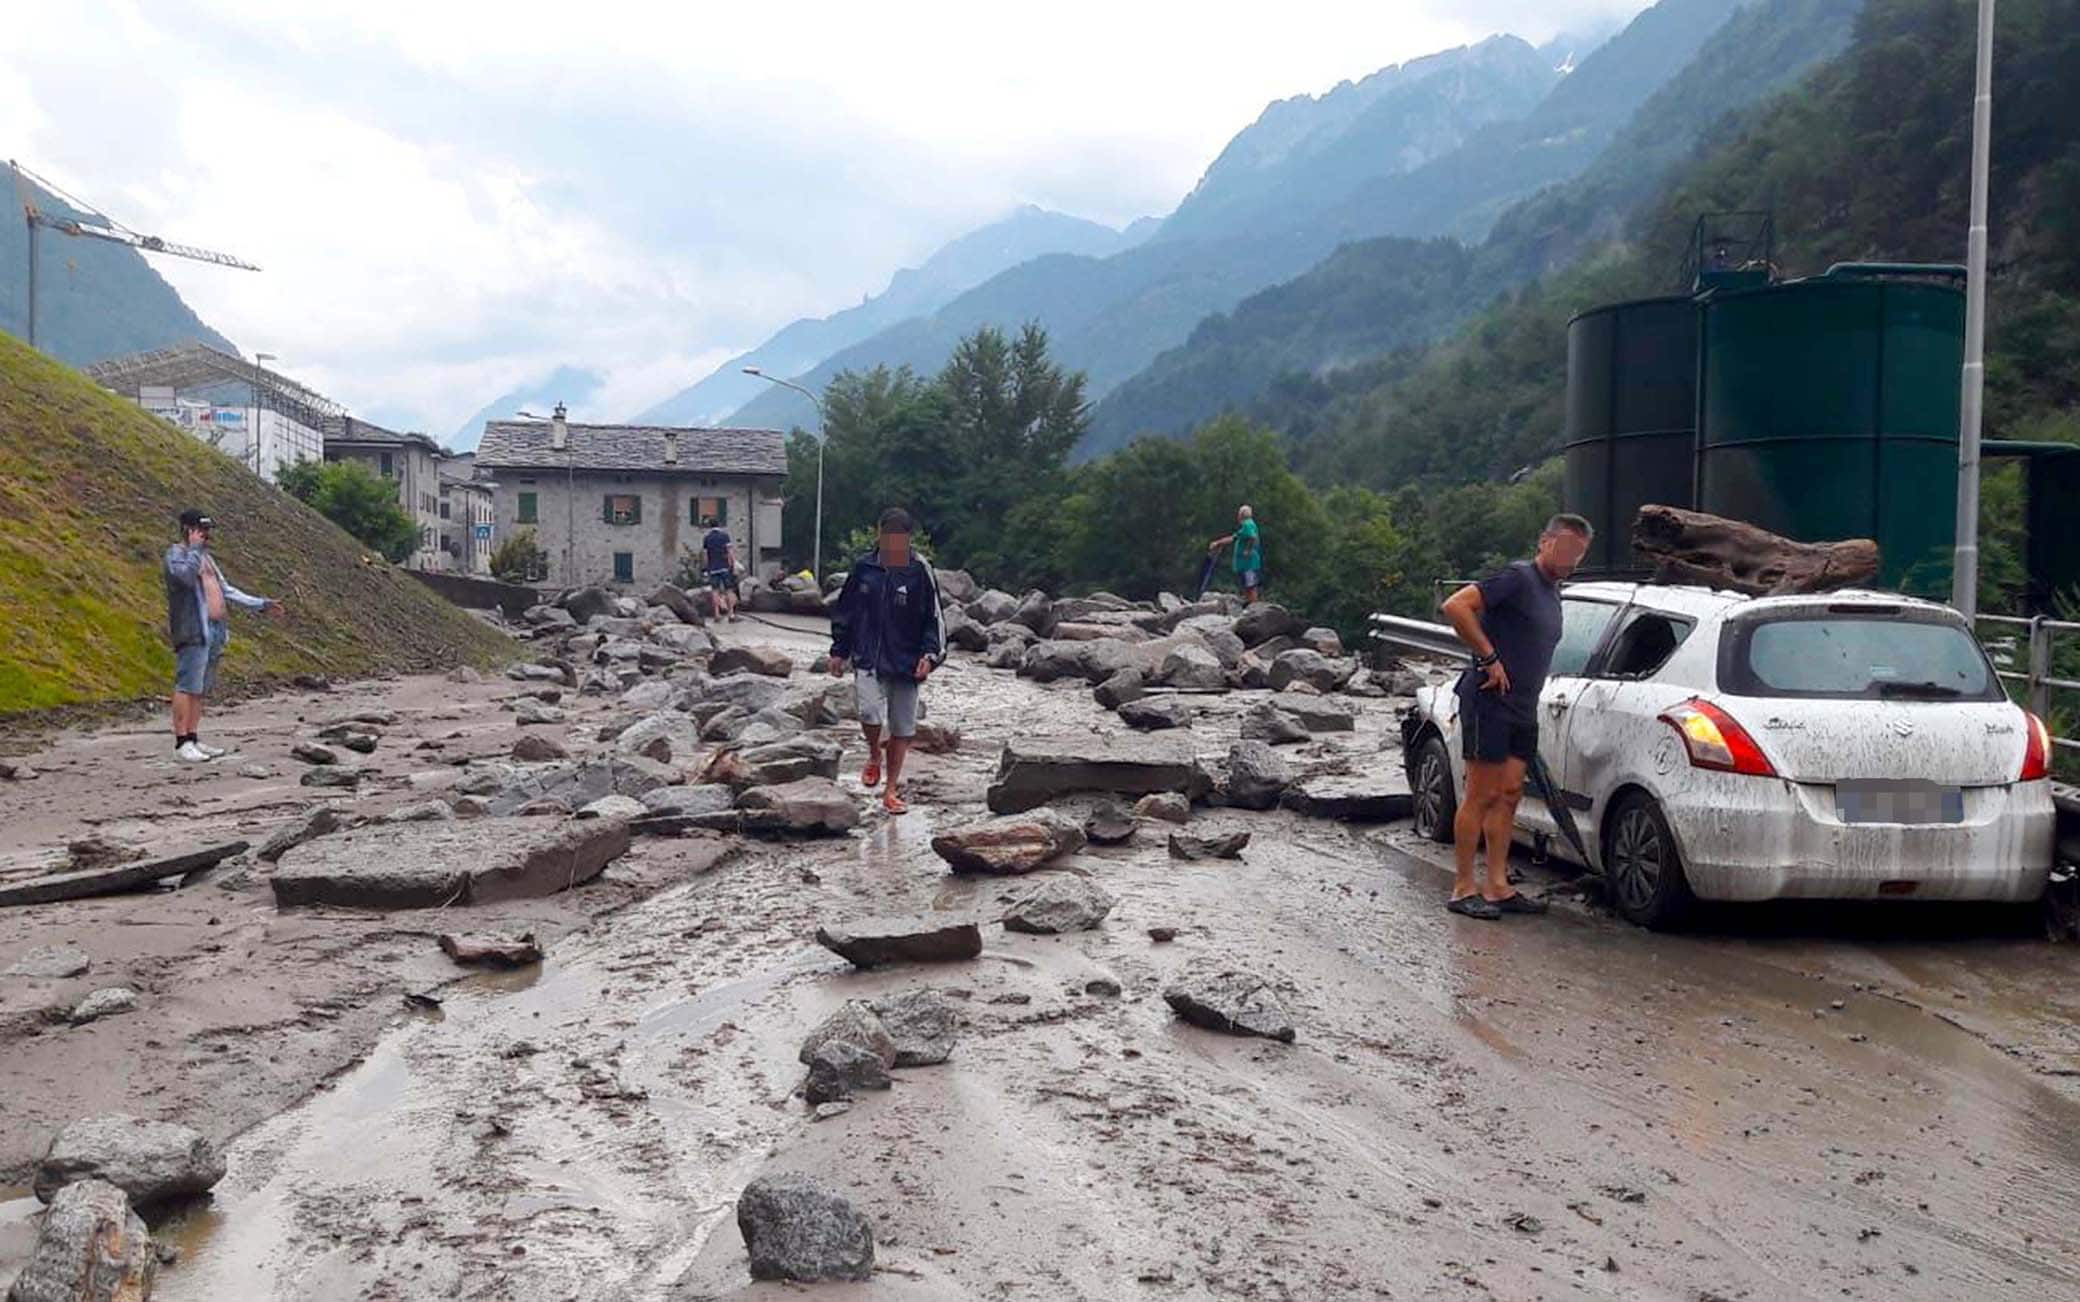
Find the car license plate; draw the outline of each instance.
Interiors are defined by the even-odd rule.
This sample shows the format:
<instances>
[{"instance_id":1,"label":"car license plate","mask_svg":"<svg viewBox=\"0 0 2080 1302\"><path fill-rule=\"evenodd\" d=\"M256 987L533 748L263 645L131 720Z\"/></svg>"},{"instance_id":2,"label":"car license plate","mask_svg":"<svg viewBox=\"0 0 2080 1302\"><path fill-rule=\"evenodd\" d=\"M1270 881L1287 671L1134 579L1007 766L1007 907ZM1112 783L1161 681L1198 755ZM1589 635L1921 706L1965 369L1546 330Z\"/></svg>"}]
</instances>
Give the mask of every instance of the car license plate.
<instances>
[{"instance_id":1,"label":"car license plate","mask_svg":"<svg viewBox=\"0 0 2080 1302\"><path fill-rule=\"evenodd\" d=\"M1845 823L1924 824L1953 824L1963 822L1963 788L1916 780L1862 780L1841 782L1836 785L1837 816Z\"/></svg>"}]
</instances>

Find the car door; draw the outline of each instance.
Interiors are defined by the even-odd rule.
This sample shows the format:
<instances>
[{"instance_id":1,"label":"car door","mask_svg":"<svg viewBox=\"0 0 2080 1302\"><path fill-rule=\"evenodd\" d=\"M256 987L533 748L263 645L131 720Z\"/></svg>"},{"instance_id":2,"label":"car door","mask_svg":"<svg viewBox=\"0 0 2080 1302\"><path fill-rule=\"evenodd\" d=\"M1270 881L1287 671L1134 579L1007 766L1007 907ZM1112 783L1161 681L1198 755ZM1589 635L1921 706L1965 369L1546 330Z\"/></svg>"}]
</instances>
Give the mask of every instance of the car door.
<instances>
[{"instance_id":1,"label":"car door","mask_svg":"<svg viewBox=\"0 0 2080 1302\"><path fill-rule=\"evenodd\" d=\"M1539 752L1548 772L1563 786L1569 735L1576 712L1576 702L1587 682L1586 673L1623 607L1616 601L1562 594L1562 630L1539 700ZM1518 809L1517 826L1522 831L1555 839L1559 834L1557 822L1534 783L1527 783L1526 794Z\"/></svg>"},{"instance_id":2,"label":"car door","mask_svg":"<svg viewBox=\"0 0 2080 1302\"><path fill-rule=\"evenodd\" d=\"M1564 757L1554 772L1587 837L1600 822L1604 800L1630 776L1627 766L1641 764L1666 725L1659 723L1660 713L1694 693L1690 687L1658 681L1656 677L1695 629L1696 621L1688 616L1635 603L1620 614L1604 647L1577 688L1571 705Z\"/></svg>"}]
</instances>

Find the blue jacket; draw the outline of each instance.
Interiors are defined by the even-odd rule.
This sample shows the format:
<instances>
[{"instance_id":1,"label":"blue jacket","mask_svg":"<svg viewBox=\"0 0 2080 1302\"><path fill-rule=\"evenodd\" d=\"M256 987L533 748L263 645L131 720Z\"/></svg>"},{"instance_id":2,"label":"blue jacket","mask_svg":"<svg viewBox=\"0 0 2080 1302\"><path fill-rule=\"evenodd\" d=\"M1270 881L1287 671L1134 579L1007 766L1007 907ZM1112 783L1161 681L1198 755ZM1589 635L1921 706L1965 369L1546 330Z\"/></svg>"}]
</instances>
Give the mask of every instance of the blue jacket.
<instances>
[{"instance_id":1,"label":"blue jacket","mask_svg":"<svg viewBox=\"0 0 2080 1302\"><path fill-rule=\"evenodd\" d=\"M211 644L213 628L207 612L207 600L201 580L202 567L207 564L215 568L227 606L235 605L262 611L272 603L267 599L247 594L234 586L204 549L177 543L169 546L165 557L163 578L168 604L169 636L174 648Z\"/></svg>"},{"instance_id":2,"label":"blue jacket","mask_svg":"<svg viewBox=\"0 0 2080 1302\"><path fill-rule=\"evenodd\" d=\"M908 565L893 569L883 566L877 552L868 552L857 560L832 611L832 656L851 661L856 668L891 677L914 678L919 659L930 659L935 666L944 662L946 647L938 583L930 565L914 553Z\"/></svg>"}]
</instances>

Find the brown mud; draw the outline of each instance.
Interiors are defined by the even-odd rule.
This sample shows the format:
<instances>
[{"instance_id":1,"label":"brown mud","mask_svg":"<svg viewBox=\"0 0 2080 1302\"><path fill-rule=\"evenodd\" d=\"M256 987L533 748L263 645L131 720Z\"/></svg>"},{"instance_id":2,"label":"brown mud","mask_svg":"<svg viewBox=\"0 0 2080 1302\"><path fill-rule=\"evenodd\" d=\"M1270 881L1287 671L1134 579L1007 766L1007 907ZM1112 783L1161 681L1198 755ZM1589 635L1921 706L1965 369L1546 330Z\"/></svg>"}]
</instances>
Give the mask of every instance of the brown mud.
<instances>
[{"instance_id":1,"label":"brown mud","mask_svg":"<svg viewBox=\"0 0 2080 1302\"><path fill-rule=\"evenodd\" d=\"M140 1013L7 1043L0 1085L42 1120L0 1128L16 1158L52 1120L117 1106L237 1135L217 1197L161 1230L184 1254L161 1278L160 1298L680 1298L794 1296L784 1285L749 1285L732 1200L761 1169L813 1170L848 1191L875 1222L881 1265L872 1283L818 1287L837 1298L2046 1298L2080 1296L2080 961L2006 912L1809 909L1717 913L1692 935L1645 934L1571 899L1546 916L1482 923L1445 914L1443 856L1399 827L1361 829L1279 813L1198 810L1193 831L1252 830L1240 861L1177 862L1163 850L1163 825L1070 860L1120 900L1101 930L1054 938L987 930L984 956L969 963L857 973L807 939L817 923L866 913L998 909L1020 882L952 877L927 846L932 831L981 816L982 790L1006 736L1109 726L1080 685L1039 687L958 658L927 690L933 717L963 730L958 754L916 757L911 814L835 842L752 844L722 861L654 840L600 882L522 910L550 948L542 969L449 984L437 1012L406 1014L397 992L449 976L423 916L280 916L257 894L180 923L159 950L107 962L163 965ZM840 1003L926 985L954 993L966 1025L955 1054L824 1123L807 1120L795 1050L805 1032ZM1296 1045L1228 1038L1180 1025L1159 993L1186 965L1210 959L1273 977L1300 1030ZM179 910L206 887L90 907L99 920L0 918L0 960L64 928L91 948ZM511 737L482 689L411 680L363 689L427 714L417 726ZM1204 749L1224 753L1249 692L1205 700ZM1317 744L1375 750L1391 732L1392 702L1367 701L1361 732ZM0 1202L0 1279L25 1239L27 1208ZM216 1030L198 1040L149 1019L187 999ZM243 1000L285 1011L332 990L337 1019L236 1013ZM177 773L164 791L236 821L211 786ZM48 809L21 846L62 844L76 825ZM815 643L750 624L741 635L808 656ZM86 779L64 752L56 750L58 782Z\"/></svg>"}]
</instances>

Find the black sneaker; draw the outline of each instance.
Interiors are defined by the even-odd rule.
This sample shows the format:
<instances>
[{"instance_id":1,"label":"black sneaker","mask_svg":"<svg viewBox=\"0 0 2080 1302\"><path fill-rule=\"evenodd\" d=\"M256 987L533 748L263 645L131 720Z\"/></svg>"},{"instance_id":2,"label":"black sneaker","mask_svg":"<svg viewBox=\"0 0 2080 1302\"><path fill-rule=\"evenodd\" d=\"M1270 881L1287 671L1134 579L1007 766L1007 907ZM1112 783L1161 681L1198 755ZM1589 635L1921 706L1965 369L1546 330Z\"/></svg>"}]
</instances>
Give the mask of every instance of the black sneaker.
<instances>
[{"instance_id":1,"label":"black sneaker","mask_svg":"<svg viewBox=\"0 0 2080 1302\"><path fill-rule=\"evenodd\" d=\"M1502 909L1477 893L1449 900L1447 907L1449 911L1480 920L1498 920L1502 915Z\"/></svg>"},{"instance_id":2,"label":"black sneaker","mask_svg":"<svg viewBox=\"0 0 2080 1302\"><path fill-rule=\"evenodd\" d=\"M1506 913L1529 914L1533 915L1546 913L1550 907L1545 900L1529 898L1520 892L1514 892L1508 896L1496 901L1485 901L1499 914Z\"/></svg>"}]
</instances>

